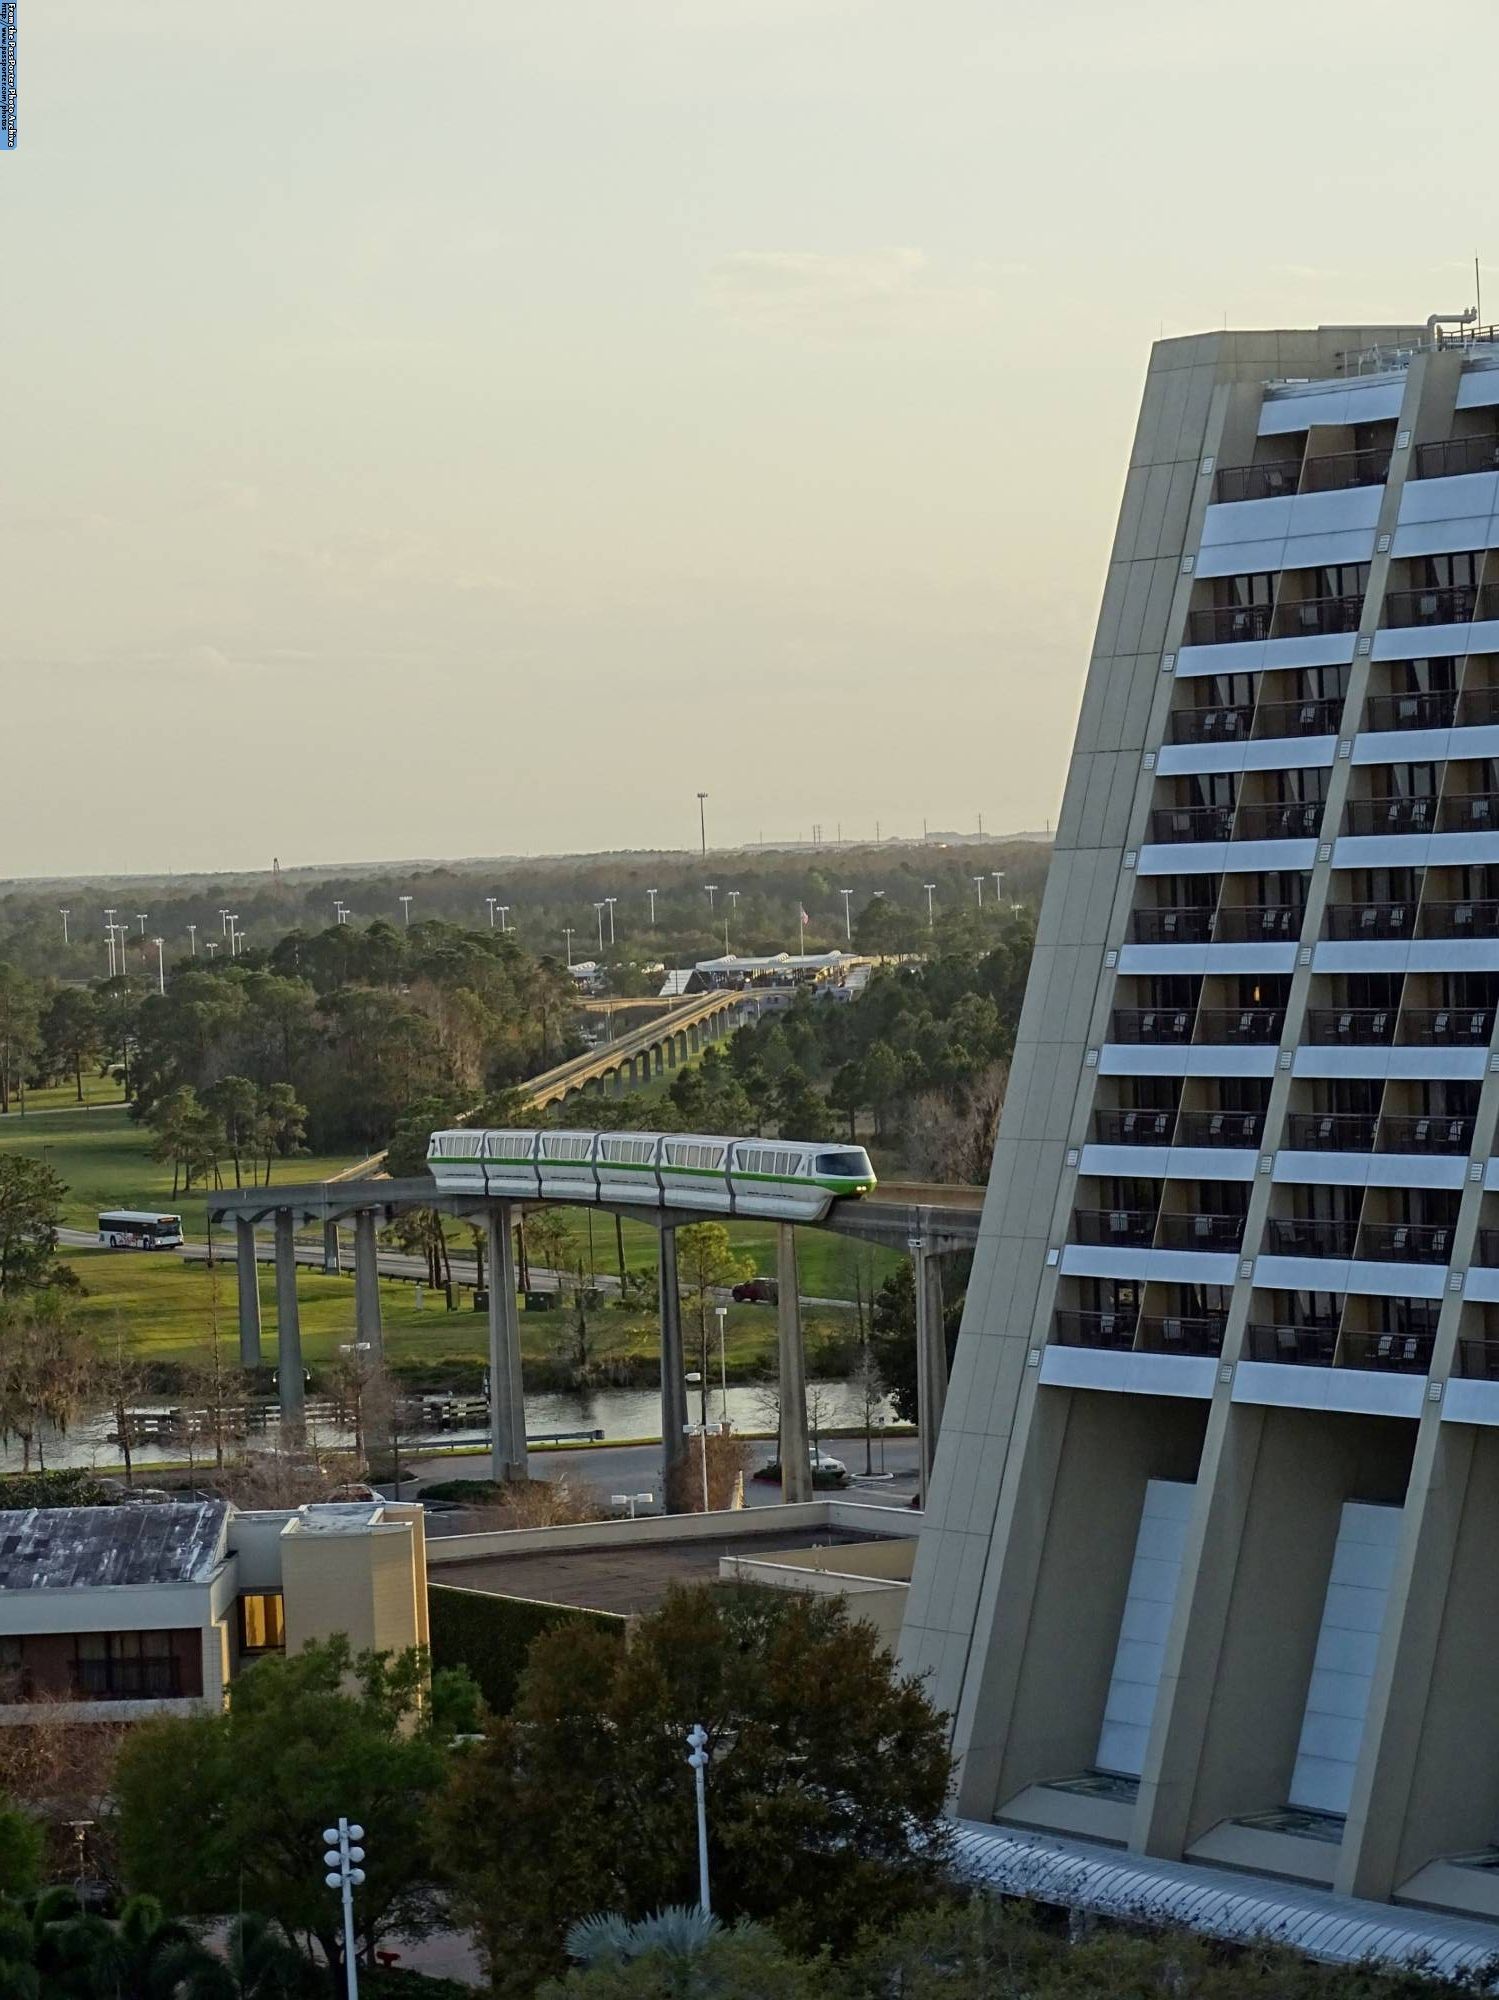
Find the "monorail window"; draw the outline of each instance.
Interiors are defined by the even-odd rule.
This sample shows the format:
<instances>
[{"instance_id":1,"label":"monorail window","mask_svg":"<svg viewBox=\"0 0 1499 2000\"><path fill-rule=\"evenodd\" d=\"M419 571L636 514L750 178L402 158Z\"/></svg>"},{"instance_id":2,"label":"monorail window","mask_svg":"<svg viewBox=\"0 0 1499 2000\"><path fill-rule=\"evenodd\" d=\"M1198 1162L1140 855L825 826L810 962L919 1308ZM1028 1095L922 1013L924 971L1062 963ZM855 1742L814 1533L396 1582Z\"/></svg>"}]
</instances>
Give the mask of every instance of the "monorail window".
<instances>
[{"instance_id":1,"label":"monorail window","mask_svg":"<svg viewBox=\"0 0 1499 2000\"><path fill-rule=\"evenodd\" d=\"M818 1155L816 1170L820 1173L841 1177L865 1178L869 1171L867 1160L861 1152L837 1152Z\"/></svg>"}]
</instances>

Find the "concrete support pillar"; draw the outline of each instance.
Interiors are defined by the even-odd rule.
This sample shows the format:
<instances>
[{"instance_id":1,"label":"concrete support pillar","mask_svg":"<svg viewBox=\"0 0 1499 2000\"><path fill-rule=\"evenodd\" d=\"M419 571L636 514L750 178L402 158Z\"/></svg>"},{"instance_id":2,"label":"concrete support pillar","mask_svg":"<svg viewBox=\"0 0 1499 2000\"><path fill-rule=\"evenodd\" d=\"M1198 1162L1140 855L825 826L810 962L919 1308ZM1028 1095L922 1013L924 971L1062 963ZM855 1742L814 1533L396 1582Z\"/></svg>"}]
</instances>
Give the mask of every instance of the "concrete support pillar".
<instances>
[{"instance_id":1,"label":"concrete support pillar","mask_svg":"<svg viewBox=\"0 0 1499 2000\"><path fill-rule=\"evenodd\" d=\"M294 1218L290 1208L275 1211L275 1272L277 1311L278 1375L278 1399L283 1423L301 1425L305 1415L305 1387L297 1294L294 1228Z\"/></svg>"},{"instance_id":2,"label":"concrete support pillar","mask_svg":"<svg viewBox=\"0 0 1499 2000\"><path fill-rule=\"evenodd\" d=\"M948 1384L941 1261L924 1235L909 1238L913 1264L916 1316L919 1464L919 1498L924 1507L937 1447Z\"/></svg>"},{"instance_id":3,"label":"concrete support pillar","mask_svg":"<svg viewBox=\"0 0 1499 2000\"><path fill-rule=\"evenodd\" d=\"M261 1366L261 1314L254 1223L248 1218L236 1217L236 1259L240 1366L247 1369Z\"/></svg>"},{"instance_id":4,"label":"concrete support pillar","mask_svg":"<svg viewBox=\"0 0 1499 2000\"><path fill-rule=\"evenodd\" d=\"M809 1501L813 1493L807 1418L806 1361L800 1310L798 1265L794 1224L777 1223L779 1430L779 1455L783 1503Z\"/></svg>"},{"instance_id":5,"label":"concrete support pillar","mask_svg":"<svg viewBox=\"0 0 1499 2000\"><path fill-rule=\"evenodd\" d=\"M678 1284L676 1228L664 1225L660 1231L659 1256L659 1294L663 1496L669 1502L673 1472L687 1450L684 1428L688 1420L684 1354Z\"/></svg>"},{"instance_id":6,"label":"concrete support pillar","mask_svg":"<svg viewBox=\"0 0 1499 2000\"><path fill-rule=\"evenodd\" d=\"M326 1275L340 1275L342 1267L338 1227L336 1222L328 1221L323 1224L323 1270Z\"/></svg>"},{"instance_id":7,"label":"concrete support pillar","mask_svg":"<svg viewBox=\"0 0 1499 2000\"><path fill-rule=\"evenodd\" d=\"M491 1434L491 1476L496 1480L523 1480L529 1477L526 1423L510 1202L498 1202L489 1208L486 1217L488 1255L489 1333L489 1415Z\"/></svg>"},{"instance_id":8,"label":"concrete support pillar","mask_svg":"<svg viewBox=\"0 0 1499 2000\"><path fill-rule=\"evenodd\" d=\"M378 1363L383 1355L383 1332L378 1281L378 1252L376 1238L376 1219L374 1210L360 1210L355 1215L354 1267L356 1339L369 1344L371 1362Z\"/></svg>"}]
</instances>

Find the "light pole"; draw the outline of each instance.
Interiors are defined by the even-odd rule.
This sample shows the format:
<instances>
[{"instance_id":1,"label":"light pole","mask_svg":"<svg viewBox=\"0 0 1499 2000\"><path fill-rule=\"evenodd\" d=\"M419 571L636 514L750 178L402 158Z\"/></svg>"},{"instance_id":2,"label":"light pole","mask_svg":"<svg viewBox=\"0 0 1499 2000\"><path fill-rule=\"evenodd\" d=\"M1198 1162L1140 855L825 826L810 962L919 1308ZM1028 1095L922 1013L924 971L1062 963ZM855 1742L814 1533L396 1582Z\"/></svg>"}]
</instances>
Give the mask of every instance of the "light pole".
<instances>
[{"instance_id":1,"label":"light pole","mask_svg":"<svg viewBox=\"0 0 1499 2000\"><path fill-rule=\"evenodd\" d=\"M599 901L594 904L597 922L598 947L601 957L604 949L603 921L604 901Z\"/></svg>"},{"instance_id":2,"label":"light pole","mask_svg":"<svg viewBox=\"0 0 1499 2000\"><path fill-rule=\"evenodd\" d=\"M187 927L190 939L191 956L196 957L197 953L196 935L198 926L194 923L189 923Z\"/></svg>"},{"instance_id":3,"label":"light pole","mask_svg":"<svg viewBox=\"0 0 1499 2000\"><path fill-rule=\"evenodd\" d=\"M348 2000L358 2000L358 1982L353 1915L352 1890L365 1882L365 1870L359 1865L365 1859L364 1848L356 1843L363 1841L364 1829L341 1816L336 1827L324 1829L326 1885L341 1892L343 1919L345 1972Z\"/></svg>"},{"instance_id":4,"label":"light pole","mask_svg":"<svg viewBox=\"0 0 1499 2000\"><path fill-rule=\"evenodd\" d=\"M850 888L842 888L838 892L844 901L845 909L846 940L851 942L851 898L854 891Z\"/></svg>"},{"instance_id":5,"label":"light pole","mask_svg":"<svg viewBox=\"0 0 1499 2000\"><path fill-rule=\"evenodd\" d=\"M231 957L238 957L241 946L243 933L238 929L239 918L237 913L230 913L229 918L229 941Z\"/></svg>"},{"instance_id":6,"label":"light pole","mask_svg":"<svg viewBox=\"0 0 1499 2000\"><path fill-rule=\"evenodd\" d=\"M710 914L715 906L715 899L718 887L717 883L709 883L704 885L710 904Z\"/></svg>"},{"instance_id":7,"label":"light pole","mask_svg":"<svg viewBox=\"0 0 1499 2000\"><path fill-rule=\"evenodd\" d=\"M63 935L63 941L66 948L69 943L69 933L68 926L71 913L70 909L60 909L59 913L62 919Z\"/></svg>"},{"instance_id":8,"label":"light pole","mask_svg":"<svg viewBox=\"0 0 1499 2000\"><path fill-rule=\"evenodd\" d=\"M983 891L983 885L984 877L980 874L972 878L976 886L977 892L978 907L982 908Z\"/></svg>"},{"instance_id":9,"label":"light pole","mask_svg":"<svg viewBox=\"0 0 1499 2000\"><path fill-rule=\"evenodd\" d=\"M141 913L137 912L136 917L138 925L138 934L143 937L145 932L145 925L148 920L148 913Z\"/></svg>"},{"instance_id":10,"label":"light pole","mask_svg":"<svg viewBox=\"0 0 1499 2000\"><path fill-rule=\"evenodd\" d=\"M610 896L604 899L609 912L609 943L612 947L616 943L615 920L615 908L617 897Z\"/></svg>"},{"instance_id":11,"label":"light pole","mask_svg":"<svg viewBox=\"0 0 1499 2000\"><path fill-rule=\"evenodd\" d=\"M212 962L213 959L219 946L218 941L205 940L205 948Z\"/></svg>"},{"instance_id":12,"label":"light pole","mask_svg":"<svg viewBox=\"0 0 1499 2000\"><path fill-rule=\"evenodd\" d=\"M409 913L410 905L413 899L410 894L403 894L398 897L403 909L403 927L409 927Z\"/></svg>"},{"instance_id":13,"label":"light pole","mask_svg":"<svg viewBox=\"0 0 1499 2000\"><path fill-rule=\"evenodd\" d=\"M492 896L486 898L488 910L489 926L492 930L495 926L495 913L497 905L497 899Z\"/></svg>"},{"instance_id":14,"label":"light pole","mask_svg":"<svg viewBox=\"0 0 1499 2000\"><path fill-rule=\"evenodd\" d=\"M572 968L571 945L571 939L574 933L574 928L565 926L564 931L567 968L570 972Z\"/></svg>"},{"instance_id":15,"label":"light pole","mask_svg":"<svg viewBox=\"0 0 1499 2000\"><path fill-rule=\"evenodd\" d=\"M220 907L218 911L221 921L221 934L227 935L227 922L228 912L227 907Z\"/></svg>"},{"instance_id":16,"label":"light pole","mask_svg":"<svg viewBox=\"0 0 1499 2000\"><path fill-rule=\"evenodd\" d=\"M634 1520L637 1516L637 1507L650 1506L655 1496L650 1492L643 1493L621 1494L611 1494L611 1504L617 1508L628 1508L628 1518Z\"/></svg>"},{"instance_id":17,"label":"light pole","mask_svg":"<svg viewBox=\"0 0 1499 2000\"><path fill-rule=\"evenodd\" d=\"M650 888L646 891L650 904L650 926L653 931L656 925L656 898L660 891L656 888Z\"/></svg>"},{"instance_id":18,"label":"light pole","mask_svg":"<svg viewBox=\"0 0 1499 2000\"><path fill-rule=\"evenodd\" d=\"M707 1748L709 1738L701 1723L696 1723L686 1739L690 1753L687 1760L694 1772L695 1784L700 1895L700 1908L705 1917L711 1913L708 1860L705 1782L705 1773L709 1760Z\"/></svg>"},{"instance_id":19,"label":"light pole","mask_svg":"<svg viewBox=\"0 0 1499 2000\"><path fill-rule=\"evenodd\" d=\"M161 995L165 994L164 966L164 946L163 939L158 936L151 939L158 952L158 990Z\"/></svg>"},{"instance_id":20,"label":"light pole","mask_svg":"<svg viewBox=\"0 0 1499 2000\"><path fill-rule=\"evenodd\" d=\"M335 925L342 925L344 921L344 915L345 907L341 900L335 899L334 907L335 911ZM226 913L221 911L221 917Z\"/></svg>"},{"instance_id":21,"label":"light pole","mask_svg":"<svg viewBox=\"0 0 1499 2000\"><path fill-rule=\"evenodd\" d=\"M726 1352L726 1330L727 1306L720 1304L715 1307L718 1323L721 1369L721 1429L728 1430Z\"/></svg>"},{"instance_id":22,"label":"light pole","mask_svg":"<svg viewBox=\"0 0 1499 2000\"><path fill-rule=\"evenodd\" d=\"M934 928L933 896L936 885L932 883L924 883L923 887L926 893L928 904L928 911L929 929Z\"/></svg>"},{"instance_id":23,"label":"light pole","mask_svg":"<svg viewBox=\"0 0 1499 2000\"><path fill-rule=\"evenodd\" d=\"M1001 870L992 871L993 879L995 883L995 902L997 908L1002 900L1002 885L1005 871Z\"/></svg>"},{"instance_id":24,"label":"light pole","mask_svg":"<svg viewBox=\"0 0 1499 2000\"><path fill-rule=\"evenodd\" d=\"M496 907L498 908L501 921L499 927L503 935L506 932L508 927L506 922L509 907L501 904Z\"/></svg>"},{"instance_id":25,"label":"light pole","mask_svg":"<svg viewBox=\"0 0 1499 2000\"><path fill-rule=\"evenodd\" d=\"M700 790L696 795L699 803L700 811L700 832L702 857L706 858L707 851L706 838L705 803L708 793Z\"/></svg>"}]
</instances>

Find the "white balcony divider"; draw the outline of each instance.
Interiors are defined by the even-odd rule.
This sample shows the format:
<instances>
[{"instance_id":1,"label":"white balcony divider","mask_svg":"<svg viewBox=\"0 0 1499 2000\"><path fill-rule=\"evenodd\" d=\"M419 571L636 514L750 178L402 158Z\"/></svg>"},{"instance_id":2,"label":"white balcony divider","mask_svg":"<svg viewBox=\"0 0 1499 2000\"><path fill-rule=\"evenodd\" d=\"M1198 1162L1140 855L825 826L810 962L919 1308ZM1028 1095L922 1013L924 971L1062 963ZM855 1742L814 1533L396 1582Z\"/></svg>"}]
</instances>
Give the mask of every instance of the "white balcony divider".
<instances>
[{"instance_id":1,"label":"white balcony divider","mask_svg":"<svg viewBox=\"0 0 1499 2000\"><path fill-rule=\"evenodd\" d=\"M1402 1512L1397 1506L1347 1502L1342 1510L1288 1803L1301 1809L1346 1816L1369 1701L1376 1655L1393 1571Z\"/></svg>"},{"instance_id":2,"label":"white balcony divider","mask_svg":"<svg viewBox=\"0 0 1499 2000\"><path fill-rule=\"evenodd\" d=\"M1180 1579L1187 1528L1195 1486L1191 1483L1151 1479L1147 1485L1096 1758L1098 1769L1136 1778L1141 1774L1164 1657L1165 1642Z\"/></svg>"}]
</instances>

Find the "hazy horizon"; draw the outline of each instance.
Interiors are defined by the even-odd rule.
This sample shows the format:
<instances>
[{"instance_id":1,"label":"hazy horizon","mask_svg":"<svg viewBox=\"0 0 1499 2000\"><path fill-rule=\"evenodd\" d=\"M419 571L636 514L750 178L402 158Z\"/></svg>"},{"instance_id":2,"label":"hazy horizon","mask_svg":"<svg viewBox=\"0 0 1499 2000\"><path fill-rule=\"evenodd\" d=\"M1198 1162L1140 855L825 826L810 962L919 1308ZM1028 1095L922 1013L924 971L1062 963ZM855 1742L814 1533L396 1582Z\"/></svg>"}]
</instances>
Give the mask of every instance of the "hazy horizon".
<instances>
[{"instance_id":1,"label":"hazy horizon","mask_svg":"<svg viewBox=\"0 0 1499 2000\"><path fill-rule=\"evenodd\" d=\"M5 614L0 877L163 876L431 857L693 848L704 789L711 847L920 832L922 818L1010 833L1054 820L1150 340L1203 327L1413 320L1466 305L1494 239L1468 132L1452 114L1451 51L1494 46L1492 7L1455 0L1429 57L1392 0L1265 0L1252 17L1163 0L1147 18L1091 0L909 7L892 0L436 0L330 0L211 12L182 0L105 11L82 0L20 0L19 150L1 160L7 379L0 444L0 598ZM1387 145L1352 145L1354 109L1400 107Z\"/></svg>"}]
</instances>

